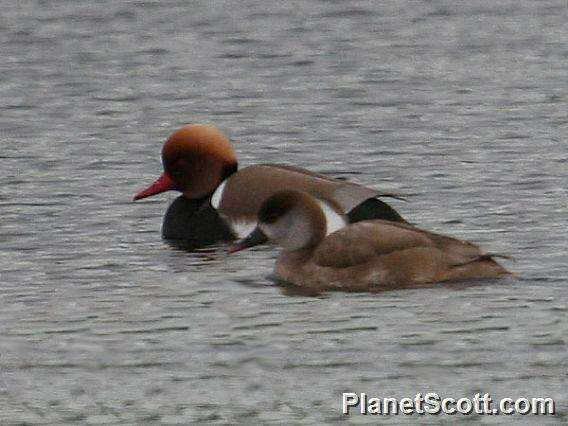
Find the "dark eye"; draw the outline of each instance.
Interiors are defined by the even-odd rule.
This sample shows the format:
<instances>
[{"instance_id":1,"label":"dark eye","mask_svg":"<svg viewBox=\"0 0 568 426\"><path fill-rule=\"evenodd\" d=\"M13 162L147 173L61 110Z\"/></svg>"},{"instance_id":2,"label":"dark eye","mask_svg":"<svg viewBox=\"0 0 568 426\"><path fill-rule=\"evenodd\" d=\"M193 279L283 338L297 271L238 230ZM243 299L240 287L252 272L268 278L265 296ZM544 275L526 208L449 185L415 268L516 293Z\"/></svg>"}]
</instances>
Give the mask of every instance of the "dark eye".
<instances>
[{"instance_id":1,"label":"dark eye","mask_svg":"<svg viewBox=\"0 0 568 426\"><path fill-rule=\"evenodd\" d=\"M271 211L267 213L265 217L265 222L268 223L273 223L277 221L278 217L278 215L276 211Z\"/></svg>"},{"instance_id":2,"label":"dark eye","mask_svg":"<svg viewBox=\"0 0 568 426\"><path fill-rule=\"evenodd\" d=\"M280 212L276 209L272 207L267 207L261 211L259 216L262 222L267 223L273 223L277 221L277 220L280 216Z\"/></svg>"},{"instance_id":3,"label":"dark eye","mask_svg":"<svg viewBox=\"0 0 568 426\"><path fill-rule=\"evenodd\" d=\"M184 169L185 165L186 167L186 162L182 159L178 159L170 164L168 168L170 170L168 170L171 176L175 179L181 179L185 176Z\"/></svg>"}]
</instances>

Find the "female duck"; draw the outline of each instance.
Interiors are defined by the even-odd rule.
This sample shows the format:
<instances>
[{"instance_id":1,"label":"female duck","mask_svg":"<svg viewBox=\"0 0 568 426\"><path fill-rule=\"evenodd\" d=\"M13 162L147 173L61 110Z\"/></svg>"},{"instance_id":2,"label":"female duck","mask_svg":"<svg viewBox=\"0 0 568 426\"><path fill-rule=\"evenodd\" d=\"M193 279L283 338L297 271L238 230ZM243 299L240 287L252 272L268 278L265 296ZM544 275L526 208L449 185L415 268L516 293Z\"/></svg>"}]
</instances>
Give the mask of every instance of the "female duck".
<instances>
[{"instance_id":1,"label":"female duck","mask_svg":"<svg viewBox=\"0 0 568 426\"><path fill-rule=\"evenodd\" d=\"M345 219L338 211L316 200L306 193L297 191L281 191L266 200L259 211L257 226L253 232L230 249L231 253L269 241L281 246L283 250L276 263L275 272L278 277L290 283L319 290L333 289L351 291L370 291L384 289L403 288L444 281L501 277L510 273L493 259L494 255L482 252L478 247L471 243L432 233L404 224L381 220L364 221L342 227L338 223Z\"/></svg>"}]
</instances>

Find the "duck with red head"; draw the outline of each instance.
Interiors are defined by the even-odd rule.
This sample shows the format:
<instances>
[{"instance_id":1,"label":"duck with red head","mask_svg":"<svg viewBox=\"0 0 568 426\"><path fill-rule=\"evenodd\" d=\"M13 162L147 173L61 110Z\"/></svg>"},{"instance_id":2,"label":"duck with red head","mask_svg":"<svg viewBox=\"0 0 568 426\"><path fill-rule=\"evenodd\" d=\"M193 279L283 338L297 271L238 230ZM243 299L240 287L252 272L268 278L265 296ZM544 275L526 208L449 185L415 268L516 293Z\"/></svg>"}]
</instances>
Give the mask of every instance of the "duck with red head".
<instances>
[{"instance_id":1,"label":"duck with red head","mask_svg":"<svg viewBox=\"0 0 568 426\"><path fill-rule=\"evenodd\" d=\"M193 246L201 246L244 235L254 227L257 212L262 202L277 191L289 189L299 189L333 205L342 213L346 214L349 222L377 218L399 222L406 222L393 208L376 197L389 195L350 182L340 181L296 167L278 164L265 164L249 166L238 171L236 155L228 138L214 126L193 124L183 127L172 134L165 143L162 150L163 174L151 186L135 195L134 200L138 200L170 190L181 191L182 195L169 207L164 219L162 230L165 239L186 241Z\"/></svg>"},{"instance_id":2,"label":"duck with red head","mask_svg":"<svg viewBox=\"0 0 568 426\"><path fill-rule=\"evenodd\" d=\"M182 192L187 199L198 199L213 193L222 181L237 170L237 161L235 152L226 136L213 126L199 125L187 125L173 133L165 142L162 151L162 160L164 172L156 182L146 189L135 195L134 200L138 200L170 190L176 190Z\"/></svg>"}]
</instances>

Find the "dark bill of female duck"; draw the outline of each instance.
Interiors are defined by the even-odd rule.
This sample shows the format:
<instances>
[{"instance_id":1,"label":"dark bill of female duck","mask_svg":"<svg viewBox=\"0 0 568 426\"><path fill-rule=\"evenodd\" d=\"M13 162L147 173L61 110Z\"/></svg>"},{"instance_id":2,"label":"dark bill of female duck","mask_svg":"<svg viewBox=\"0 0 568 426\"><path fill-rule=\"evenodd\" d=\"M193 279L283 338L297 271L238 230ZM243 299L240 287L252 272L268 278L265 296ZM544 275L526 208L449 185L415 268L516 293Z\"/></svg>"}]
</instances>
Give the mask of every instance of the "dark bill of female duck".
<instances>
[{"instance_id":1,"label":"dark bill of female duck","mask_svg":"<svg viewBox=\"0 0 568 426\"><path fill-rule=\"evenodd\" d=\"M379 220L369 220L337 227L335 231L329 232L330 224L336 223L341 214L305 192L290 190L279 192L268 198L259 210L257 227L250 235L236 243L229 251L233 253L266 242L270 242L282 248L275 267L276 276L280 279L296 285L321 290L330 289L350 291L375 291L379 289L405 288L438 282L502 277L511 274L493 259L501 256L483 251L472 243L433 233L406 224Z\"/></svg>"}]
</instances>

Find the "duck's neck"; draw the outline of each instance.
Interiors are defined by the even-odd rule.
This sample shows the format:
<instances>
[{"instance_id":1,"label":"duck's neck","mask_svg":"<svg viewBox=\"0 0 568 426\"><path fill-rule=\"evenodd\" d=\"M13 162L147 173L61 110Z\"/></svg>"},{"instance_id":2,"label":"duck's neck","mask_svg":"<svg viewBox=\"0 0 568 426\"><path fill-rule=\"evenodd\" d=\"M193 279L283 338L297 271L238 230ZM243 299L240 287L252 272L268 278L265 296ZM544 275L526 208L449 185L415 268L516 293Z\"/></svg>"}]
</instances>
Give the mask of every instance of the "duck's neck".
<instances>
[{"instance_id":1,"label":"duck's neck","mask_svg":"<svg viewBox=\"0 0 568 426\"><path fill-rule=\"evenodd\" d=\"M238 163L237 162L230 164L226 164L223 168L222 172L221 173L221 183L223 182L232 175L238 171Z\"/></svg>"},{"instance_id":2,"label":"duck's neck","mask_svg":"<svg viewBox=\"0 0 568 426\"><path fill-rule=\"evenodd\" d=\"M224 185L225 181L231 176L238 171L238 163L233 164L225 165L222 171L221 175L221 179L217 186L208 194L204 196L197 199L190 199L199 206L203 206L207 202L208 204L215 193L220 187Z\"/></svg>"}]
</instances>

